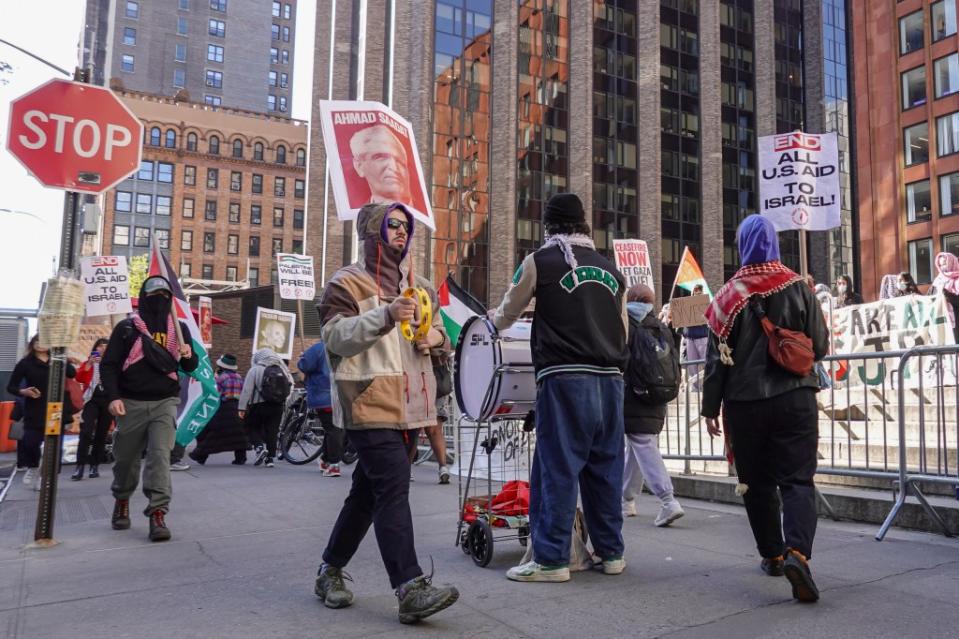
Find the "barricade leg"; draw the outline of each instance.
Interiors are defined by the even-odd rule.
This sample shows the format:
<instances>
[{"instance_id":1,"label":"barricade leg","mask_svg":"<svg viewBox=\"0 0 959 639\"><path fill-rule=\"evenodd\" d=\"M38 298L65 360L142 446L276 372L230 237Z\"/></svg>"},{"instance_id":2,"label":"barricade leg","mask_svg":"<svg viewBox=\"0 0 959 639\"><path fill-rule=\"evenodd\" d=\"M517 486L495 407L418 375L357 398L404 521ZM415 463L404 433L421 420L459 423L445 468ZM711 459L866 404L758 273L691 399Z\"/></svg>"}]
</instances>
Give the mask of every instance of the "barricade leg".
<instances>
[{"instance_id":1,"label":"barricade leg","mask_svg":"<svg viewBox=\"0 0 959 639\"><path fill-rule=\"evenodd\" d=\"M939 514L931 505L926 498L919 487L913 482L909 480L909 486L927 514L941 529L945 537L953 537L948 526Z\"/></svg>"}]
</instances>

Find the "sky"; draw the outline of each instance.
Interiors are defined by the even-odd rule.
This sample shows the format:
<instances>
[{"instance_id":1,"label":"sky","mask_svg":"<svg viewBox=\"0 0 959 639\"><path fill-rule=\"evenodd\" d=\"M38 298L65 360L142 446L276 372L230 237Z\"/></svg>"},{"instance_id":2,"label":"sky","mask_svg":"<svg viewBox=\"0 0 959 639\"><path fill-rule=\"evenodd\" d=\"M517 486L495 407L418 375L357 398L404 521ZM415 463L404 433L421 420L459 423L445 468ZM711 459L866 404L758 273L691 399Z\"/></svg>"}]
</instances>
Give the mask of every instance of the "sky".
<instances>
[{"instance_id":1,"label":"sky","mask_svg":"<svg viewBox=\"0 0 959 639\"><path fill-rule=\"evenodd\" d=\"M53 274L59 250L64 195L62 191L46 188L39 184L6 149L10 102L51 79L64 75L0 42L0 60L12 65L12 71L0 73L0 308L32 309L38 306L42 283ZM82 34L85 3L81 0L31 0L31 2L5 2L0 29L0 38L29 51L71 72L78 62L78 47ZM315 16L315 0L300 0L298 7L292 105L292 117L304 120L310 120Z\"/></svg>"}]
</instances>

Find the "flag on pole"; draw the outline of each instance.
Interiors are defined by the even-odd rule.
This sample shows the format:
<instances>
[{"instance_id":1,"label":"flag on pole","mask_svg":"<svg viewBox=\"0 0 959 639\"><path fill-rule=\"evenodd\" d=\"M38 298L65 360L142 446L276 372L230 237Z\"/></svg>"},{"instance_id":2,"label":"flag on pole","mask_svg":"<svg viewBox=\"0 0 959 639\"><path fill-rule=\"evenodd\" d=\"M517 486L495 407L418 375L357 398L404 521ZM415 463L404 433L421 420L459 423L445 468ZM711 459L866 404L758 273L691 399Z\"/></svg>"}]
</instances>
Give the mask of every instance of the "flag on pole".
<instances>
[{"instance_id":1,"label":"flag on pole","mask_svg":"<svg viewBox=\"0 0 959 639\"><path fill-rule=\"evenodd\" d=\"M701 285L705 294L712 298L713 296L707 282L699 265L688 246L684 248L673 287L679 287L691 293L697 285Z\"/></svg>"},{"instance_id":2,"label":"flag on pole","mask_svg":"<svg viewBox=\"0 0 959 639\"><path fill-rule=\"evenodd\" d=\"M189 328L189 334L183 334L184 341L190 344L199 361L197 368L191 373L181 373L181 389L177 420L176 443L186 446L203 430L218 408L220 401L213 370L208 354L203 346L200 331L174 271L168 259L159 249L159 242L154 238L152 245L149 269L149 276L162 276L170 282L173 294L173 307L177 318Z\"/></svg>"},{"instance_id":3,"label":"flag on pole","mask_svg":"<svg viewBox=\"0 0 959 639\"><path fill-rule=\"evenodd\" d=\"M448 275L446 279L437 292L439 298L440 310L446 331L452 345L456 346L463 326L470 317L478 315L486 315L486 310L480 302L462 288Z\"/></svg>"}]
</instances>

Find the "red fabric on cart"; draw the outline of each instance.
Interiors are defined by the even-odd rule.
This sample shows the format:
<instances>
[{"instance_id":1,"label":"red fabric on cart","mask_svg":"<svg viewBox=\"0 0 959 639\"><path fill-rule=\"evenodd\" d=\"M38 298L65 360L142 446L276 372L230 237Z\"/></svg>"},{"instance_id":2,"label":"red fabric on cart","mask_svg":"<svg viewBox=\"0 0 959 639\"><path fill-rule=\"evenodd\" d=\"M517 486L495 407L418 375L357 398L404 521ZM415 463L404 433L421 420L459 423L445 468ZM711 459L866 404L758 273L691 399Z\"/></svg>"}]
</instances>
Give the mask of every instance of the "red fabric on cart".
<instances>
[{"instance_id":1,"label":"red fabric on cart","mask_svg":"<svg viewBox=\"0 0 959 639\"><path fill-rule=\"evenodd\" d=\"M530 495L529 483L524 481L511 481L506 483L501 491L492 499L491 510L493 514L505 516L513 516L528 515L529 511Z\"/></svg>"}]
</instances>

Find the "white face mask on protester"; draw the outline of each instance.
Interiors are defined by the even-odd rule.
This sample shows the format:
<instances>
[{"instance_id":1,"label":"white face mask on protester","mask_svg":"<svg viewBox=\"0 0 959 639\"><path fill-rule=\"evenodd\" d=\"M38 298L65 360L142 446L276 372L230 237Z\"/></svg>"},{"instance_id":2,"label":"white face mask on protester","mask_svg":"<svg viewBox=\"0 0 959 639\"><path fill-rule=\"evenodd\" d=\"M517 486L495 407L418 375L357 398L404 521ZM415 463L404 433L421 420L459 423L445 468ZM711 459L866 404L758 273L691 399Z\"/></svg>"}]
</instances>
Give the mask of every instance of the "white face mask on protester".
<instances>
[{"instance_id":1,"label":"white face mask on protester","mask_svg":"<svg viewBox=\"0 0 959 639\"><path fill-rule=\"evenodd\" d=\"M906 291L908 287L907 283L900 281L897 284L898 291L899 290L904 292Z\"/></svg>"},{"instance_id":2,"label":"white face mask on protester","mask_svg":"<svg viewBox=\"0 0 959 639\"><path fill-rule=\"evenodd\" d=\"M844 284L837 284L837 289L838 293L843 294L847 291L847 286Z\"/></svg>"}]
</instances>

